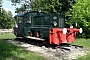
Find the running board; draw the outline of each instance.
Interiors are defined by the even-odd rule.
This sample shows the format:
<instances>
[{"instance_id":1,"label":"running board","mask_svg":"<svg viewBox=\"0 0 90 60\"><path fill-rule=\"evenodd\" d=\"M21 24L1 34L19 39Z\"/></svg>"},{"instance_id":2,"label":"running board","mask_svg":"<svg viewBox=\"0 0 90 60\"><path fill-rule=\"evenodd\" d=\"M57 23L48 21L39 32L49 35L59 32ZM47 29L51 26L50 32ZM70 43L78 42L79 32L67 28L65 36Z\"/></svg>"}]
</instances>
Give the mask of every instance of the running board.
<instances>
[{"instance_id":1,"label":"running board","mask_svg":"<svg viewBox=\"0 0 90 60\"><path fill-rule=\"evenodd\" d=\"M34 37L28 36L24 36L27 38L38 40L43 41L45 41L45 39Z\"/></svg>"}]
</instances>

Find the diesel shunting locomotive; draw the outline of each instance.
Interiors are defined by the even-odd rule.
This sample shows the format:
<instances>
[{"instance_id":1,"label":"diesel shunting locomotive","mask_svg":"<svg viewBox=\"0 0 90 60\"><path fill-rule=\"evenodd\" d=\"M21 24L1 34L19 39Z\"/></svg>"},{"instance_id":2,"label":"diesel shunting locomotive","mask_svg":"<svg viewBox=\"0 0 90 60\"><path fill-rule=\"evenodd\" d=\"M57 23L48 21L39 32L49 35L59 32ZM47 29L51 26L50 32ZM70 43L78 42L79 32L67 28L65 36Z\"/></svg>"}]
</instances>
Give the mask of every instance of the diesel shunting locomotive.
<instances>
[{"instance_id":1,"label":"diesel shunting locomotive","mask_svg":"<svg viewBox=\"0 0 90 60\"><path fill-rule=\"evenodd\" d=\"M65 15L60 13L52 13L46 14L42 12L32 11L33 12L29 12L15 15L14 18L15 18L14 23L14 34L18 37L24 37L34 39L43 41L48 40L44 38L49 38L48 41L50 44L56 44L58 45L62 43L73 42L75 41L76 37L76 33L78 32L82 33L82 28L79 29L75 28L76 23L75 25L74 23L72 28L66 28L65 25Z\"/></svg>"}]
</instances>

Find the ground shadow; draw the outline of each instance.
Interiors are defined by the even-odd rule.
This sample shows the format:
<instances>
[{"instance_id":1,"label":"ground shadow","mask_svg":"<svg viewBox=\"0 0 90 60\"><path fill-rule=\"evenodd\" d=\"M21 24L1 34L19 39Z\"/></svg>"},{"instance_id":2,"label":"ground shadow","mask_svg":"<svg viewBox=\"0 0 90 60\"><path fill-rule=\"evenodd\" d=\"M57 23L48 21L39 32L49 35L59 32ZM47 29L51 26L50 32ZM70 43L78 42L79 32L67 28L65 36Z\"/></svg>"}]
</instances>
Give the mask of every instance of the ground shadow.
<instances>
[{"instance_id":1,"label":"ground shadow","mask_svg":"<svg viewBox=\"0 0 90 60\"><path fill-rule=\"evenodd\" d=\"M17 47L11 44L5 42L7 41L4 41L9 39L7 39L1 40L0 38L0 60L26 60L23 58L21 58L16 55L20 53L20 50L17 49L20 47ZM25 52L27 51L22 51ZM17 51L18 51L18 52L17 53Z\"/></svg>"}]
</instances>

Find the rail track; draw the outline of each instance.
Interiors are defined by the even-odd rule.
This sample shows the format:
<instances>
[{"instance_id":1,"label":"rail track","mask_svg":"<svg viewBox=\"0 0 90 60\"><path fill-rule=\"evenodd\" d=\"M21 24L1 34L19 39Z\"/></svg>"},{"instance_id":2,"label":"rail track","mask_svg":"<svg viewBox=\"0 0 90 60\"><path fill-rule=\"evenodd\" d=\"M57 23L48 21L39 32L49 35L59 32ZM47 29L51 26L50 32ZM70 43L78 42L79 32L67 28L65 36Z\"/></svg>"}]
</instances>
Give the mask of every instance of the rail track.
<instances>
[{"instance_id":1,"label":"rail track","mask_svg":"<svg viewBox=\"0 0 90 60\"><path fill-rule=\"evenodd\" d=\"M59 49L63 51L66 50L70 52L71 51L73 51L77 49L82 50L85 48L82 46L76 45L65 43L63 43L59 45L52 45L46 42L39 41L31 39L21 38L16 38L15 40L27 43L38 46L42 47L43 46L47 47L48 48L57 49L55 50Z\"/></svg>"},{"instance_id":2,"label":"rail track","mask_svg":"<svg viewBox=\"0 0 90 60\"><path fill-rule=\"evenodd\" d=\"M77 57L85 55L84 49L85 50L83 46L81 46L70 44L65 43L58 45L52 45L48 43L47 44L43 44L43 43L44 42L31 39L21 38L16 38L14 41L14 42L17 41L20 43L23 43L21 42L26 43L34 46L31 47L31 46L26 47L27 49L35 52L38 52L42 55L50 57L50 58L55 58L57 60L64 60L62 59L67 60L72 60L77 58ZM17 44L18 43L14 44L17 45ZM19 43L19 45L20 45L20 44ZM36 49L36 47L37 47L37 48ZM33 49L32 50L32 48L33 48ZM38 50L37 51L37 49L38 49ZM51 59L51 60L52 60L53 59Z\"/></svg>"},{"instance_id":3,"label":"rail track","mask_svg":"<svg viewBox=\"0 0 90 60\"><path fill-rule=\"evenodd\" d=\"M76 45L65 43L63 43L59 45L52 44L52 45L48 43L45 41L38 41L33 39L21 38L17 38L14 40L23 42L27 43L38 46L44 46L48 48L50 47L54 49L60 48L61 49L69 50L69 51L73 49L79 49L77 48L81 49L85 49L84 48L83 46Z\"/></svg>"}]
</instances>

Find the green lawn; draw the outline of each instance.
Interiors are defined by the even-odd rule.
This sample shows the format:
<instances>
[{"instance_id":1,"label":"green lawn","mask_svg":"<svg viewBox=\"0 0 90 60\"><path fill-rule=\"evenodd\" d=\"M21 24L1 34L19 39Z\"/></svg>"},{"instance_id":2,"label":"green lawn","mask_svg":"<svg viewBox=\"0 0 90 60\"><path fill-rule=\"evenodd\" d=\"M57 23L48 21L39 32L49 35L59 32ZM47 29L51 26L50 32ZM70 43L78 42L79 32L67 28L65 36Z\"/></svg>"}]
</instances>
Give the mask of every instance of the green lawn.
<instances>
[{"instance_id":1,"label":"green lawn","mask_svg":"<svg viewBox=\"0 0 90 60\"><path fill-rule=\"evenodd\" d=\"M9 43L6 43L6 40L12 40L17 37L14 36L14 34L10 33L7 34L0 34L0 60L47 60L47 58L45 58L41 56L40 56L36 53L22 49L22 48L16 46ZM72 44L78 44L76 45L84 46L84 47L89 49L89 52L90 50L90 39L86 39L82 38L83 39L78 39ZM88 54L87 52L87 55L83 57L81 57L75 60L90 60L90 52Z\"/></svg>"},{"instance_id":2,"label":"green lawn","mask_svg":"<svg viewBox=\"0 0 90 60\"><path fill-rule=\"evenodd\" d=\"M41 56L40 56L36 53L22 49L22 48L16 46L9 43L5 43L7 42L4 40L8 40L12 39L12 41L15 37L14 34L10 33L6 34L4 34L0 35L0 60L47 60L47 59Z\"/></svg>"},{"instance_id":3,"label":"green lawn","mask_svg":"<svg viewBox=\"0 0 90 60\"><path fill-rule=\"evenodd\" d=\"M79 39L75 39L77 40L73 43L70 44L74 44L79 45L81 46L84 46L86 48L90 48L90 39L87 39L81 38Z\"/></svg>"},{"instance_id":4,"label":"green lawn","mask_svg":"<svg viewBox=\"0 0 90 60\"><path fill-rule=\"evenodd\" d=\"M87 55L79 58L76 60L90 60L90 39L86 39L82 38L83 39L78 39L73 43L81 46L83 46L88 49Z\"/></svg>"}]
</instances>

